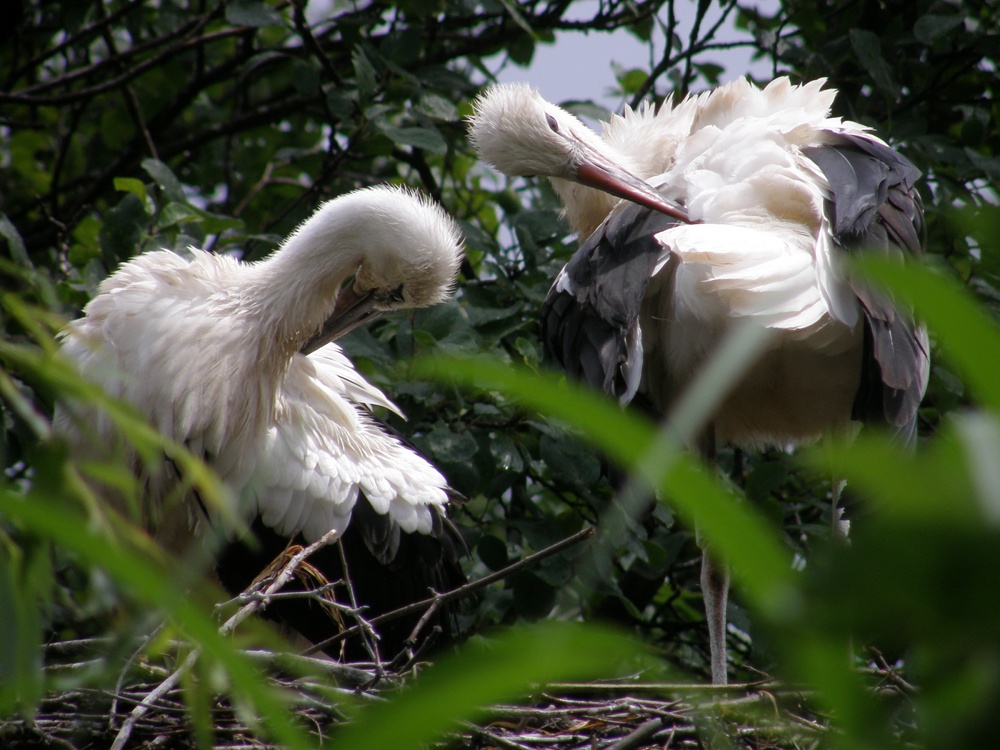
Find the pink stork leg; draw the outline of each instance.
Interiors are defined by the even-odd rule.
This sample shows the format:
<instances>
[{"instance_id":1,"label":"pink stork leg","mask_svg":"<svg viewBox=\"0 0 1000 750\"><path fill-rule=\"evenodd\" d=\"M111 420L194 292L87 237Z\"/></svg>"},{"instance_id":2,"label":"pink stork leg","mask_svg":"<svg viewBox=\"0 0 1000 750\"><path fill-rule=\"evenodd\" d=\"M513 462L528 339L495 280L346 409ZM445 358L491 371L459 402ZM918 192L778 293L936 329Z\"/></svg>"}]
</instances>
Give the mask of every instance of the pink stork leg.
<instances>
[{"instance_id":1,"label":"pink stork leg","mask_svg":"<svg viewBox=\"0 0 1000 750\"><path fill-rule=\"evenodd\" d=\"M710 657L712 681L714 685L727 685L727 649L726 645L727 605L730 578L728 568L714 560L707 546L698 534L698 543L702 550L701 584L709 636ZM700 446L702 456L710 466L715 466L716 448L714 427L710 424L701 437Z\"/></svg>"},{"instance_id":2,"label":"pink stork leg","mask_svg":"<svg viewBox=\"0 0 1000 750\"><path fill-rule=\"evenodd\" d=\"M703 548L701 575L701 584L709 636L712 681L714 685L727 685L726 611L729 583L729 571L725 566L715 562L708 550Z\"/></svg>"}]
</instances>

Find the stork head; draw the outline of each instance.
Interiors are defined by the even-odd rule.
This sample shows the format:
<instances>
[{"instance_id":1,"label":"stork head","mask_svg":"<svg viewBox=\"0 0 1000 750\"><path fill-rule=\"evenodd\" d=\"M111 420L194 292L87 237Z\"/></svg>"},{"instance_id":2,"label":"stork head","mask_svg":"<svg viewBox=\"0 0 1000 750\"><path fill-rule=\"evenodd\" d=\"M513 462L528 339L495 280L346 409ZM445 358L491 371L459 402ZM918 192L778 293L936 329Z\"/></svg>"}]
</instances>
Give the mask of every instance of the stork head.
<instances>
[{"instance_id":1,"label":"stork head","mask_svg":"<svg viewBox=\"0 0 1000 750\"><path fill-rule=\"evenodd\" d=\"M536 89L526 84L499 84L490 87L474 101L474 113L470 118L470 137L481 158L499 171L511 176L531 176L540 175L576 181L579 168L595 153L599 153L601 146L598 137L579 119L543 98Z\"/></svg>"},{"instance_id":2,"label":"stork head","mask_svg":"<svg viewBox=\"0 0 1000 750\"><path fill-rule=\"evenodd\" d=\"M338 204L338 214L351 224L350 232L342 230L340 241L352 249L348 252L358 262L352 278L338 292L332 311L320 330L300 351L308 354L382 312L396 309L426 307L443 301L451 294L463 252L461 234L455 222L432 200L407 188L378 186L351 193L327 204Z\"/></svg>"},{"instance_id":3,"label":"stork head","mask_svg":"<svg viewBox=\"0 0 1000 750\"><path fill-rule=\"evenodd\" d=\"M380 311L431 306L446 299L451 293L462 256L462 239L456 224L437 203L420 193L404 188L381 186L363 191L370 199L367 207L372 223L372 231L351 287L360 296L370 296L374 308Z\"/></svg>"},{"instance_id":4,"label":"stork head","mask_svg":"<svg viewBox=\"0 0 1000 750\"><path fill-rule=\"evenodd\" d=\"M542 98L536 89L526 84L498 84L487 89L474 103L474 112L470 119L470 137L481 157L499 171L510 176L528 176L539 175L575 182L641 204L687 222L686 212L663 199L650 185L623 166L621 158L577 118Z\"/></svg>"}]
</instances>

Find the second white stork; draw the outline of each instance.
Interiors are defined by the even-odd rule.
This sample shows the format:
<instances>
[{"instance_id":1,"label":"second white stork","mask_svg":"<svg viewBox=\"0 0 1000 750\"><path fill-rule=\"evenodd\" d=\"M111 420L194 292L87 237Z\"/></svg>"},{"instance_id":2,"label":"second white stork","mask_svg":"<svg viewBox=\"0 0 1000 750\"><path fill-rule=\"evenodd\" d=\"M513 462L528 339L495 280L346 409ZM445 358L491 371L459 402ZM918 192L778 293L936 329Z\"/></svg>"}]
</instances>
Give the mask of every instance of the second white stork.
<instances>
[{"instance_id":1,"label":"second white stork","mask_svg":"<svg viewBox=\"0 0 1000 750\"><path fill-rule=\"evenodd\" d=\"M884 296L852 278L842 266L845 255L864 251L900 256L922 253L923 217L915 167L861 124L829 116L836 93L820 80L797 86L780 77L762 90L743 79L657 110L647 105L606 122L602 139L526 85L492 87L477 102L470 132L482 156L506 175L549 175L583 244L557 277L542 309L542 328L547 349L569 374L627 403L639 395L665 417L729 331L739 321L751 321L771 331L770 344L717 407L699 443L708 456L719 442L749 448L796 445L849 428L853 420L885 426L909 443L915 439L917 412L929 375L929 350L925 331ZM705 555L702 574L714 683L726 682L725 633L728 574ZM595 185L588 162L591 153L616 186ZM633 186L647 181L666 210Z\"/></svg>"},{"instance_id":2,"label":"second white stork","mask_svg":"<svg viewBox=\"0 0 1000 750\"><path fill-rule=\"evenodd\" d=\"M391 401L357 372L333 339L377 312L436 304L450 295L463 249L457 225L437 205L404 188L376 187L350 193L325 203L269 257L253 264L191 248L189 258L168 250L144 253L128 261L103 282L81 317L62 332L62 351L85 377L146 415L158 431L203 457L238 498L239 509L253 524L263 546L230 548L219 560L219 577L229 587L240 591L293 538L313 542L331 530L360 537L373 566L386 566L383 584L358 586L360 599L386 598L394 587L417 599L426 596L420 566L454 565L457 539L443 512L450 496L445 477L380 424L369 411L374 405L400 413ZM167 461L151 473L130 451L130 468L144 483L144 521L166 547L182 553L191 542L193 531L211 522L196 496L168 508L164 501L181 486L175 467ZM54 421L79 456L115 442L117 435L106 416L86 404L63 403ZM421 559L403 560L400 549L417 551ZM330 635L328 623L307 637Z\"/></svg>"}]
</instances>

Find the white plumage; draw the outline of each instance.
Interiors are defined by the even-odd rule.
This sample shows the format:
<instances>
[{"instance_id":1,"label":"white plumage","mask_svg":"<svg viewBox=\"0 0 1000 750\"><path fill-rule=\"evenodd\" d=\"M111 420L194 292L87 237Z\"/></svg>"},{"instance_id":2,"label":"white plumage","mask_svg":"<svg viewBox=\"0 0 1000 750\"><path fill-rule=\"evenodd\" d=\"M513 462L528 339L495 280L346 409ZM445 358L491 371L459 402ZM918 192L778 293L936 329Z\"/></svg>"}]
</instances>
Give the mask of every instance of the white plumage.
<instances>
[{"instance_id":1,"label":"white plumage","mask_svg":"<svg viewBox=\"0 0 1000 750\"><path fill-rule=\"evenodd\" d=\"M747 447L786 446L847 429L854 419L882 424L910 442L915 438L916 412L928 378L929 360L926 333L881 295L847 276L841 264L845 251L871 251L898 256L922 252L922 206L914 185L920 172L863 126L829 116L836 92L819 80L797 86L780 77L762 90L743 79L657 110L647 105L606 122L600 139L575 117L542 99L534 89L523 85L491 87L476 102L470 133L482 157L506 175L548 175L583 245L557 277L543 309L542 328L548 350L567 371L627 403L640 394L665 416L735 324L750 320L771 331L768 348L719 405L700 443L711 454L717 441ZM706 560L703 582L712 638L713 680L724 683L725 576ZM609 185L591 179L593 154ZM636 184L646 182L655 198Z\"/></svg>"},{"instance_id":2,"label":"white plumage","mask_svg":"<svg viewBox=\"0 0 1000 750\"><path fill-rule=\"evenodd\" d=\"M63 354L75 363L82 375L143 412L160 432L204 457L239 498L241 509L249 518L259 513L266 525L289 539L300 532L312 542L331 529L345 530L361 492L378 514L388 515L404 532L429 533L447 500L446 481L434 467L390 435L370 416L369 407L380 406L400 413L396 406L357 372L335 343L312 342L319 347L309 358L299 351L323 328L325 340L337 336L345 318L349 328L377 311L435 304L449 295L460 261L461 239L455 223L436 205L408 190L380 186L351 193L325 203L268 258L253 264L191 248L189 258L164 249L135 257L106 279L80 318L61 333ZM81 404L61 404L54 421L81 456L116 439L109 419ZM146 480L147 522L172 546L190 521L177 511L161 519L161 505L178 481L173 466L166 465ZM134 472L143 472L136 455L129 454ZM202 512L192 503L187 510L196 521Z\"/></svg>"}]
</instances>

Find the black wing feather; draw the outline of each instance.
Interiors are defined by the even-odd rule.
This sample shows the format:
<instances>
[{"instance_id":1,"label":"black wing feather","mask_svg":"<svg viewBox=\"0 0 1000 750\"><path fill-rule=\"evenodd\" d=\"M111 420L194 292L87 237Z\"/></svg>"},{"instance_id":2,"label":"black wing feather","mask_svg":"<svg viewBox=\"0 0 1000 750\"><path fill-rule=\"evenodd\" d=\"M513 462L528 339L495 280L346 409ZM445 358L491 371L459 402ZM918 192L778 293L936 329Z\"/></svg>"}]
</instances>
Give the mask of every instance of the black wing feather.
<instances>
[{"instance_id":1,"label":"black wing feather","mask_svg":"<svg viewBox=\"0 0 1000 750\"><path fill-rule=\"evenodd\" d=\"M654 235L677 224L676 220L641 206L630 204L613 214L583 243L565 267L546 297L541 314L542 335L546 350L568 375L621 400L626 395L628 378L627 363L641 361L641 337L637 334L640 305L662 250ZM559 289L560 281L567 288Z\"/></svg>"},{"instance_id":2,"label":"black wing feather","mask_svg":"<svg viewBox=\"0 0 1000 750\"><path fill-rule=\"evenodd\" d=\"M908 160L886 145L860 135L838 134L832 145L805 149L806 155L817 164L829 181L832 195L825 208L837 242L844 250L852 252L874 252L896 257L922 255L924 244L923 207L915 185L921 174ZM910 445L915 440L917 411L926 386L929 366L929 352L926 331L884 293L858 280L851 285L863 308L866 324L862 378L854 404L854 417L866 422L885 425Z\"/></svg>"}]
</instances>

